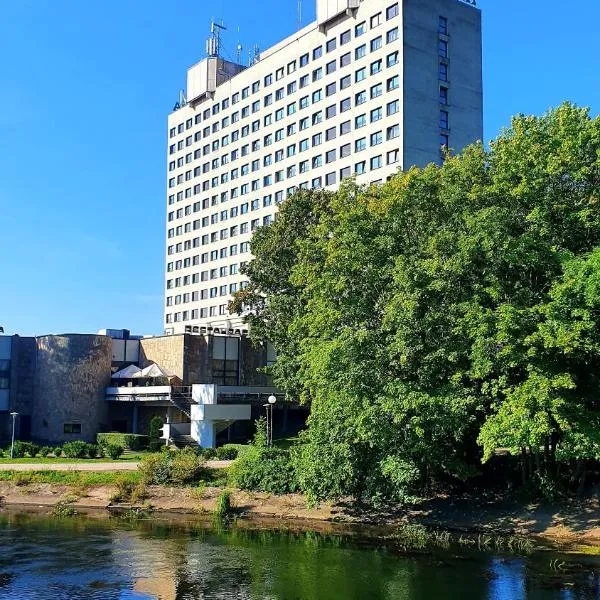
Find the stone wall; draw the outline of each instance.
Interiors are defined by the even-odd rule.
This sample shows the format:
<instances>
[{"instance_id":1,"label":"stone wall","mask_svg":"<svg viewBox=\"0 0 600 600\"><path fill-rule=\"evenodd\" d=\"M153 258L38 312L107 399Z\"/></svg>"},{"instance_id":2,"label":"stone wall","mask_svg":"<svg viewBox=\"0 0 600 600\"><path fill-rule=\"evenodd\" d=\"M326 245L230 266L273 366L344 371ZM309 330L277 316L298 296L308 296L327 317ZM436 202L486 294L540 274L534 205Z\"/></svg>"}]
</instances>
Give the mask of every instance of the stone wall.
<instances>
[{"instance_id":1,"label":"stone wall","mask_svg":"<svg viewBox=\"0 0 600 600\"><path fill-rule=\"evenodd\" d=\"M105 389L110 383L112 344L110 337L91 335L62 335L37 337L37 353L35 383L36 390L33 409L32 436L36 439L52 442L62 442L77 439L83 439L90 442L95 441L98 432L107 430L108 408L105 398ZM64 423L81 423L81 434L64 434Z\"/></svg>"},{"instance_id":2,"label":"stone wall","mask_svg":"<svg viewBox=\"0 0 600 600\"><path fill-rule=\"evenodd\" d=\"M140 342L140 366L144 368L154 363L174 374L185 383L184 353L185 349L185 335L174 335L142 339Z\"/></svg>"}]
</instances>

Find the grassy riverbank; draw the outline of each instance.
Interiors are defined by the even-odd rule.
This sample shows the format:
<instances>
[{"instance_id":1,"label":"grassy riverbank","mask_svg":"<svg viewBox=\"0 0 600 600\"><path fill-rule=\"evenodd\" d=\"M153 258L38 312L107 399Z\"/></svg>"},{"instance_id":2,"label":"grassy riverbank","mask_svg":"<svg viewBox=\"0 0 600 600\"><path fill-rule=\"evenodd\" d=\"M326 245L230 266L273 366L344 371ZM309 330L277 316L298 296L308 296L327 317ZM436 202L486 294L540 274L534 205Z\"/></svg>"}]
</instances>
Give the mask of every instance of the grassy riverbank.
<instances>
[{"instance_id":1,"label":"grassy riverbank","mask_svg":"<svg viewBox=\"0 0 600 600\"><path fill-rule=\"evenodd\" d=\"M386 537L409 525L423 526L432 531L446 531L459 540L461 535L480 535L507 540L512 536L537 538L554 544L595 548L600 552L600 505L597 498L554 504L536 504L494 499L477 499L472 497L452 498L439 497L416 505L375 510L352 503L322 503L311 508L302 494L279 495L232 490L229 497L232 515L239 519L274 519L292 524L300 528L326 530L330 526L369 527L375 536ZM0 471L0 503L5 507L29 507L51 512L56 505L72 507L77 513L89 509L112 510L138 508L155 517L169 514L192 515L214 515L227 483L223 471L210 471L205 480L194 486L144 486L139 472L42 472L12 473Z\"/></svg>"}]
</instances>

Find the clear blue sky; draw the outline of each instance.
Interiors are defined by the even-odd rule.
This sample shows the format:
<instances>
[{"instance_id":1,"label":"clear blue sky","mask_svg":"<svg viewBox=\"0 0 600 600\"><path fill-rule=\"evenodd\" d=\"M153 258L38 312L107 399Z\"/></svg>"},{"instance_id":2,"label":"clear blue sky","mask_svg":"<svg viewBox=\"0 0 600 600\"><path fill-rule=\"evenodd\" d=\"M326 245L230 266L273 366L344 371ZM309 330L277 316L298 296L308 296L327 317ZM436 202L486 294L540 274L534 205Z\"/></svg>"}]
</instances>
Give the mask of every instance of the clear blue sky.
<instances>
[{"instance_id":1,"label":"clear blue sky","mask_svg":"<svg viewBox=\"0 0 600 600\"><path fill-rule=\"evenodd\" d=\"M166 119L184 83L186 68L201 58L211 16L224 19L230 28L224 44L231 54L239 37L247 49L257 42L264 49L295 30L297 0L213 0L148 0L5 0L0 2L0 303L0 323L9 332L24 335L67 332L91 332L103 327L127 327L138 333L160 333L162 322ZM516 112L539 113L567 99L592 108L595 115L600 110L600 61L597 48L600 2L591 0L568 3L557 0L478 0L484 14L485 138L489 141ZM314 0L304 0L304 24L314 19Z\"/></svg>"}]
</instances>

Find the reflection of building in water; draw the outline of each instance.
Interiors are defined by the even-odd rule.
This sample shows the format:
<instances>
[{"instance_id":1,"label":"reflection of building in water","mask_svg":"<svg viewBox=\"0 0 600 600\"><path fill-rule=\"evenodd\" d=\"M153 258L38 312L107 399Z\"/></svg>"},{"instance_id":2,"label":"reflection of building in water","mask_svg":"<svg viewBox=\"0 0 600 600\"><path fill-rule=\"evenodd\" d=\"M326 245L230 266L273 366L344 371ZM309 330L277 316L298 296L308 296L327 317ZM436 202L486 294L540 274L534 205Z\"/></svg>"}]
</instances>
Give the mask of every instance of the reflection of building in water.
<instances>
[{"instance_id":1,"label":"reflection of building in water","mask_svg":"<svg viewBox=\"0 0 600 600\"><path fill-rule=\"evenodd\" d=\"M174 574L172 577L156 577L142 578L135 581L134 586L134 591L138 593L149 595L158 599L159 600L176 600L177 596L177 587Z\"/></svg>"}]
</instances>

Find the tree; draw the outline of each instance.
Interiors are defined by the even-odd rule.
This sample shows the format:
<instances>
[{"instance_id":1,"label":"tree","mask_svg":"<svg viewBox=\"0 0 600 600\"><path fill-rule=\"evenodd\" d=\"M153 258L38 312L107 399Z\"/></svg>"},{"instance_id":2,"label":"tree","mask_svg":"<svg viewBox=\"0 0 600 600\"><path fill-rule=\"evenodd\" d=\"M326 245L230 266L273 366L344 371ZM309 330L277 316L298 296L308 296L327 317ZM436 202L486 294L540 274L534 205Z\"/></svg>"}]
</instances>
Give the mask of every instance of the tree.
<instances>
[{"instance_id":1,"label":"tree","mask_svg":"<svg viewBox=\"0 0 600 600\"><path fill-rule=\"evenodd\" d=\"M467 478L501 446L522 457L525 475L557 473L560 461L596 457L597 442L586 423L595 423L597 386L588 366L595 363L597 318L594 302L595 268L593 254L600 241L600 118L592 119L587 111L567 104L540 117L519 116L487 149L474 144L458 156L447 156L443 164L399 173L384 185L361 188L348 182L335 194L305 191L286 201L275 225L261 229L251 248L256 257L247 269L251 285L235 302L248 304L256 314L248 319L260 338L270 338L278 352L274 378L288 393L312 402L309 425L295 459L302 488L317 499L351 494L358 497L402 499L454 478Z\"/></svg>"}]
</instances>

